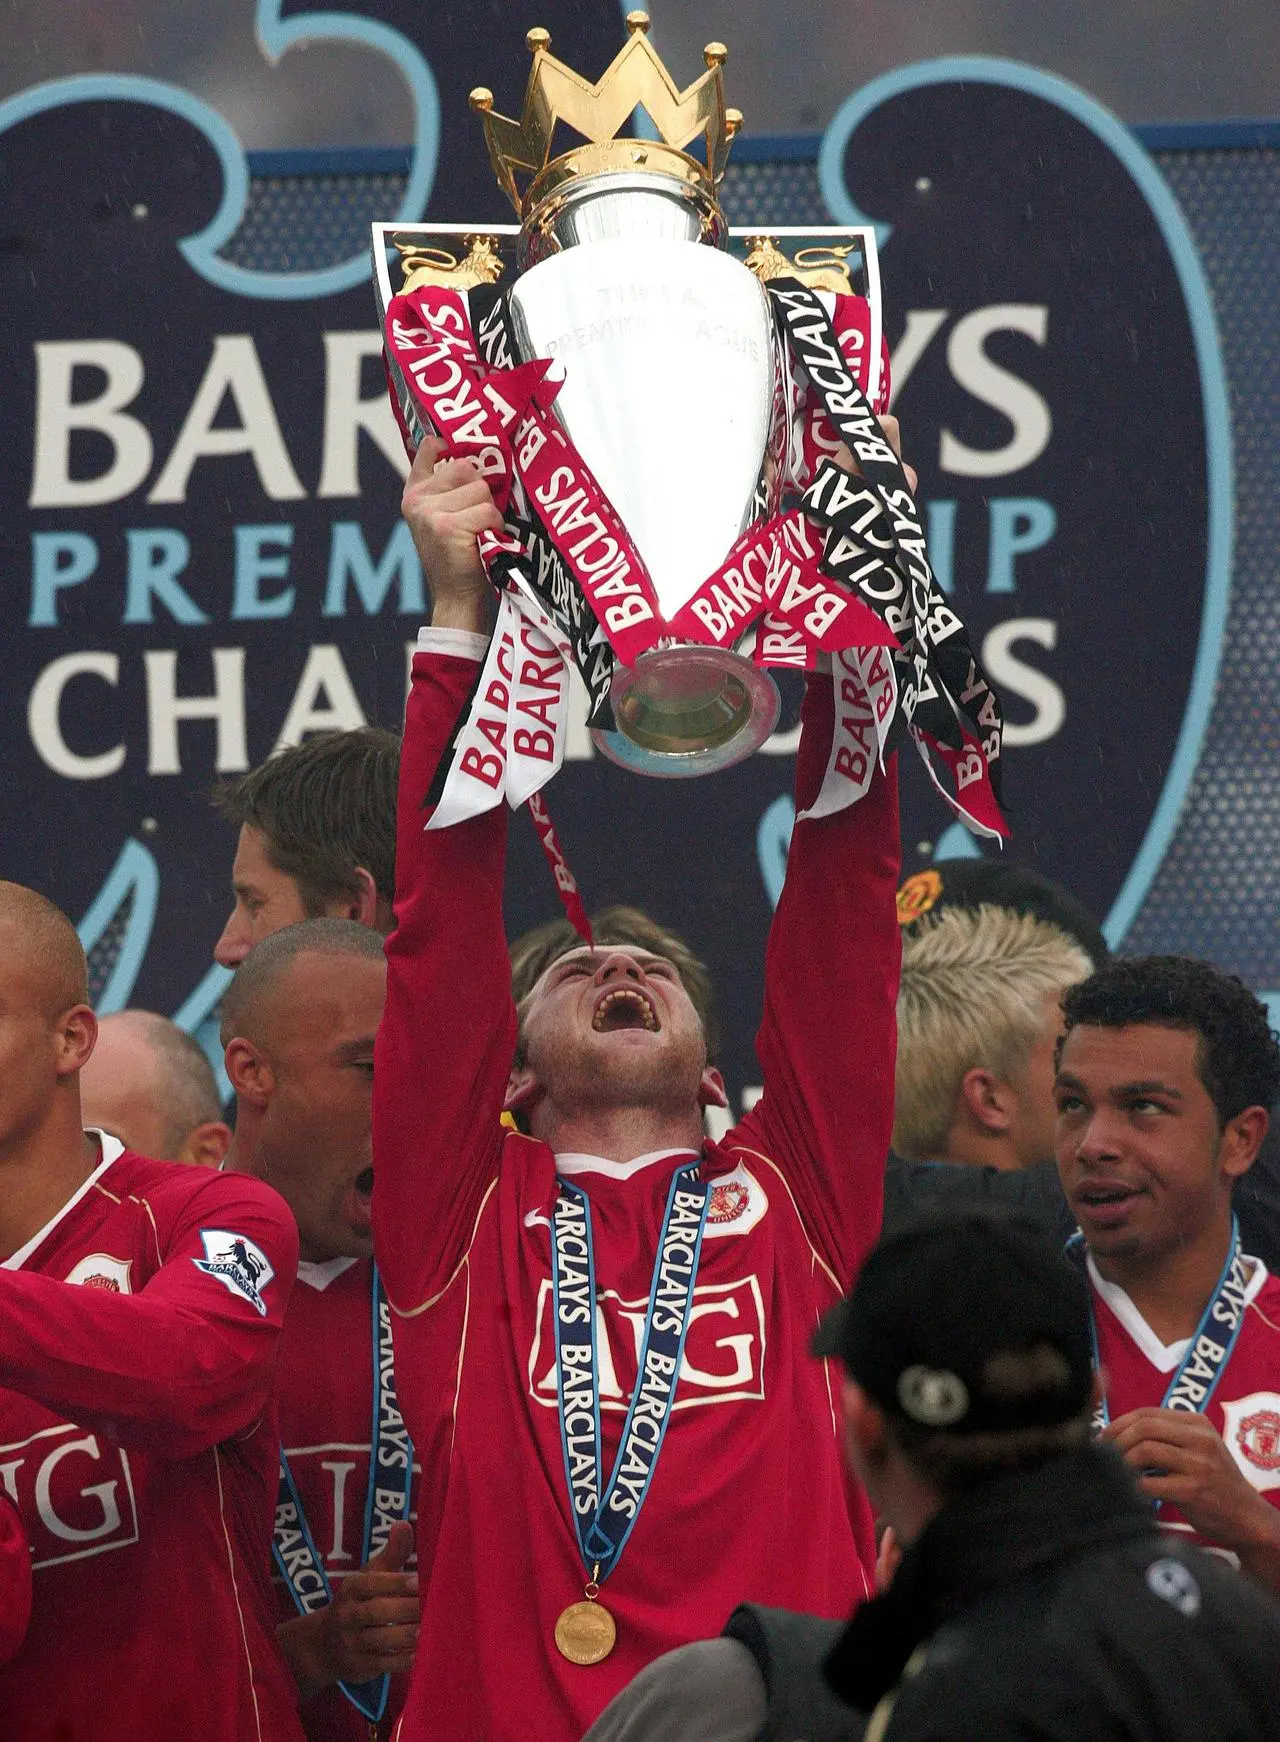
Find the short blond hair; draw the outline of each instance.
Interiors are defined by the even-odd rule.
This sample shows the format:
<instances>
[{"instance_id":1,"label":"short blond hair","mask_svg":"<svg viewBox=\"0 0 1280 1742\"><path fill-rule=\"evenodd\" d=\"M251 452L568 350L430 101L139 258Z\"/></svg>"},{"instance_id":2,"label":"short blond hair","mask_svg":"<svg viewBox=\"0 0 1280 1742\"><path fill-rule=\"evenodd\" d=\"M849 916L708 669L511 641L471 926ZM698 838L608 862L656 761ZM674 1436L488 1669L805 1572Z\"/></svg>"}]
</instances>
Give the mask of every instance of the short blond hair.
<instances>
[{"instance_id":1,"label":"short blond hair","mask_svg":"<svg viewBox=\"0 0 1280 1742\"><path fill-rule=\"evenodd\" d=\"M1044 1024L1044 1000L1087 978L1093 969L1089 956L1063 930L1034 916L991 905L974 908L950 907L926 917L903 932L902 972L897 1007L898 1036L893 1151L907 1159L932 1160L944 1155L964 1076L972 1068L982 1068L1008 1083L1018 1080Z\"/></svg>"}]
</instances>

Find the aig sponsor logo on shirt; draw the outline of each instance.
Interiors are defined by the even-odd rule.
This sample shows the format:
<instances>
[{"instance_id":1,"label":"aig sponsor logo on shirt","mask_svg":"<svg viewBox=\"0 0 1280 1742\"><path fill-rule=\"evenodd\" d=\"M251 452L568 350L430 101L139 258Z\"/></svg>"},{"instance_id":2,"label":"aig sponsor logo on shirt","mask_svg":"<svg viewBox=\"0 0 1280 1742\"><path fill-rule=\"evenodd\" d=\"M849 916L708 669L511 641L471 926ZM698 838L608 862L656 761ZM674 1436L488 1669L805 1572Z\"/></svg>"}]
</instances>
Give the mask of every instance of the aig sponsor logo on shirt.
<instances>
[{"instance_id":1,"label":"aig sponsor logo on shirt","mask_svg":"<svg viewBox=\"0 0 1280 1742\"><path fill-rule=\"evenodd\" d=\"M727 1284L700 1284L695 1288L673 1412L701 1405L764 1398L765 1321L761 1289L755 1274ZM637 1369L645 1317L646 1299L623 1300L615 1291L604 1291L597 1300L596 1337L602 1410L624 1413ZM530 1397L549 1409L557 1403L552 1288L549 1278L541 1283L536 1332L528 1364Z\"/></svg>"},{"instance_id":2,"label":"aig sponsor logo on shirt","mask_svg":"<svg viewBox=\"0 0 1280 1742\"><path fill-rule=\"evenodd\" d=\"M129 1546L139 1541L137 1510L127 1453L75 1424L57 1424L18 1442L0 1446L0 1483L22 1513L31 1546L33 1569L38 1570Z\"/></svg>"},{"instance_id":3,"label":"aig sponsor logo on shirt","mask_svg":"<svg viewBox=\"0 0 1280 1742\"><path fill-rule=\"evenodd\" d=\"M286 1447L288 1462L304 1504L308 1525L331 1582L360 1569L365 1500L368 1486L370 1449L369 1444L333 1443L306 1447ZM410 1571L416 1569L416 1551L405 1564ZM409 1523L416 1524L416 1508L409 1513ZM415 1477L420 1477L420 1465L414 1460Z\"/></svg>"}]
</instances>

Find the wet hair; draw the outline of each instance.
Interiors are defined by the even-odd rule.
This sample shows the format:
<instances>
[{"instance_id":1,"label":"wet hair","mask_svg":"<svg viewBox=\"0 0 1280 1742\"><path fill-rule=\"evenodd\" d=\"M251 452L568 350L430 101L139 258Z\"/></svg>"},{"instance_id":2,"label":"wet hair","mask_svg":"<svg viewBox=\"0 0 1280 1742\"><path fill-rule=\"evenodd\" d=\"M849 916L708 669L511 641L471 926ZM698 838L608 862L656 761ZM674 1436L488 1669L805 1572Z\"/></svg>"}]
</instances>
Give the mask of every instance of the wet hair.
<instances>
[{"instance_id":1,"label":"wet hair","mask_svg":"<svg viewBox=\"0 0 1280 1742\"><path fill-rule=\"evenodd\" d=\"M68 917L48 898L27 886L0 880L0 924L9 934L2 947L22 957L34 970L39 979L41 1011L51 1022L75 1005L88 1002L88 978L86 958L75 929Z\"/></svg>"},{"instance_id":2,"label":"wet hair","mask_svg":"<svg viewBox=\"0 0 1280 1742\"><path fill-rule=\"evenodd\" d=\"M394 894L396 803L400 742L395 734L372 726L354 730L316 734L297 746L281 750L238 780L221 784L212 796L215 806L228 821L260 830L270 863L295 881L304 910L312 917L321 915L326 905L359 892L356 870L363 868L371 874L380 897L390 904Z\"/></svg>"},{"instance_id":3,"label":"wet hair","mask_svg":"<svg viewBox=\"0 0 1280 1742\"><path fill-rule=\"evenodd\" d=\"M611 904L592 917L591 924L595 947L629 946L671 961L702 1023L709 1063L714 1063L720 1041L711 976L685 940L636 907ZM583 940L567 919L556 919L525 932L511 944L512 990L518 1011L547 968L561 956L582 946ZM523 1060L518 1042L516 1064Z\"/></svg>"},{"instance_id":4,"label":"wet hair","mask_svg":"<svg viewBox=\"0 0 1280 1742\"><path fill-rule=\"evenodd\" d=\"M1280 1044L1270 1025L1266 1006L1238 979L1204 962L1180 956L1150 956L1115 960L1063 995L1066 1034L1079 1025L1117 1029L1140 1023L1187 1031L1197 1036L1197 1071L1223 1125L1253 1105L1270 1110L1280 1096Z\"/></svg>"},{"instance_id":5,"label":"wet hair","mask_svg":"<svg viewBox=\"0 0 1280 1742\"><path fill-rule=\"evenodd\" d=\"M236 1036L253 1038L265 1004L293 963L306 954L383 960L383 939L377 931L348 919L325 917L298 922L272 933L256 946L238 967L221 1001L220 1039L224 1047Z\"/></svg>"}]
</instances>

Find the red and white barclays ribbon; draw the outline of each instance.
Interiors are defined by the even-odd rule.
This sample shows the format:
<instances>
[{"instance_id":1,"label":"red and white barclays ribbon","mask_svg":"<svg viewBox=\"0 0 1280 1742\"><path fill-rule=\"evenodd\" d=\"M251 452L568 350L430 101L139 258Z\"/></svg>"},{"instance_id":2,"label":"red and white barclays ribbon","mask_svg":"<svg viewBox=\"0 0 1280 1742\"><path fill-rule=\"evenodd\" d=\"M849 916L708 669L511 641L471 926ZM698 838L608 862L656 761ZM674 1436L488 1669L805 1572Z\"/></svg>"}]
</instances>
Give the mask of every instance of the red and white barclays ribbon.
<instances>
[{"instance_id":1,"label":"red and white barclays ribbon","mask_svg":"<svg viewBox=\"0 0 1280 1742\"><path fill-rule=\"evenodd\" d=\"M794 631L812 659L820 652L853 646L898 646L894 633L855 594L834 586L820 568L823 552L822 532L803 514L795 510L749 529L734 546L724 564L704 583L670 623L670 632L681 638L725 647L734 645L758 618L765 615ZM757 648L758 664L793 663L789 658L779 661Z\"/></svg>"},{"instance_id":2,"label":"red and white barclays ribbon","mask_svg":"<svg viewBox=\"0 0 1280 1742\"><path fill-rule=\"evenodd\" d=\"M629 666L663 638L732 647L753 626L758 664L808 671L830 659L837 721L824 782L808 816L826 816L861 798L885 753L895 721L913 738L937 788L972 828L998 836L1004 832L991 774L1001 746L999 706L931 572L912 495L874 417L889 403L888 358L883 344L876 401L867 404L871 314L862 298L811 291L787 280L769 288L786 346L790 435L771 456L782 476L757 505L767 513L782 487L805 492L803 506L753 525L675 617L664 622L646 567L623 523L551 409L558 388L543 361L492 369L481 354L465 293L431 286L393 299L386 320L386 347L409 391L412 412L444 438L448 454L473 457L509 521L505 533L482 535L480 553L501 594L497 628L430 827L444 827L503 802L526 803L561 765L567 733L569 676L575 665L602 703L613 657ZM868 481L855 483L829 463L843 442L856 453ZM941 785L930 755L945 762L955 783L954 796ZM581 594L570 613L562 608L570 577ZM544 569L560 564L560 580L549 592Z\"/></svg>"},{"instance_id":3,"label":"red and white barclays ribbon","mask_svg":"<svg viewBox=\"0 0 1280 1742\"><path fill-rule=\"evenodd\" d=\"M831 661L835 706L833 735L827 766L817 799L798 817L819 818L834 814L865 795L876 767L883 769L888 730L897 704L897 685L892 662L884 647L854 647L835 651Z\"/></svg>"},{"instance_id":4,"label":"red and white barclays ribbon","mask_svg":"<svg viewBox=\"0 0 1280 1742\"><path fill-rule=\"evenodd\" d=\"M437 830L481 814L505 800L514 809L536 793L562 764L568 726L569 667L561 649L525 616L510 592L500 599L497 621L472 705L454 743L452 758L440 799L426 826Z\"/></svg>"}]
</instances>

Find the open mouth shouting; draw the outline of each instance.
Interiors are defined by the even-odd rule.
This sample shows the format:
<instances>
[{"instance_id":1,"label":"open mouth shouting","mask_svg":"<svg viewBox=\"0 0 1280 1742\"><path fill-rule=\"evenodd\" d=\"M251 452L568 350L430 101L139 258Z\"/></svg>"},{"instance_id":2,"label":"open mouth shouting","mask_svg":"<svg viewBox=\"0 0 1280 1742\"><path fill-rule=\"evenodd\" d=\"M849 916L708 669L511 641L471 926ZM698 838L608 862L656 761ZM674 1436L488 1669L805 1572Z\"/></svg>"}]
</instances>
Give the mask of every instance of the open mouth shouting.
<instances>
[{"instance_id":1,"label":"open mouth shouting","mask_svg":"<svg viewBox=\"0 0 1280 1742\"><path fill-rule=\"evenodd\" d=\"M595 1002L592 1019L592 1028L597 1032L611 1033L621 1030L636 1030L657 1033L661 1026L655 1005L648 993L634 983L606 990Z\"/></svg>"}]
</instances>

